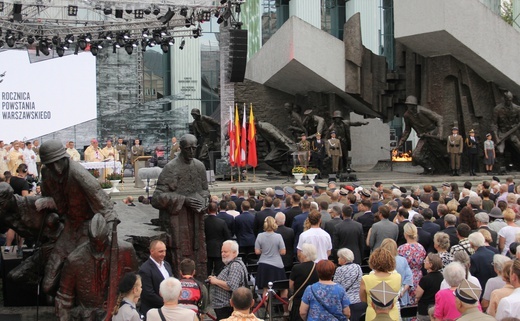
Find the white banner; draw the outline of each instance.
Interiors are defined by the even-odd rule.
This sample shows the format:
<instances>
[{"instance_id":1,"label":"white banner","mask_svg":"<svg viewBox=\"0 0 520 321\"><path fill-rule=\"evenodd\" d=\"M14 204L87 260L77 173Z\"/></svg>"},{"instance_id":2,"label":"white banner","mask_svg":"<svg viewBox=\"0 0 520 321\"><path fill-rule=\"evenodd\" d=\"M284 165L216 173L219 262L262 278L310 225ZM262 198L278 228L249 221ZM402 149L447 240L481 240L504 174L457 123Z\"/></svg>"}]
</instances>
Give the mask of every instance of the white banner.
<instances>
[{"instance_id":1,"label":"white banner","mask_svg":"<svg viewBox=\"0 0 520 321\"><path fill-rule=\"evenodd\" d=\"M0 139L7 143L17 139L37 137L96 118L96 80L95 57L88 53L67 56L30 64L27 51L8 50L0 53Z\"/></svg>"}]
</instances>

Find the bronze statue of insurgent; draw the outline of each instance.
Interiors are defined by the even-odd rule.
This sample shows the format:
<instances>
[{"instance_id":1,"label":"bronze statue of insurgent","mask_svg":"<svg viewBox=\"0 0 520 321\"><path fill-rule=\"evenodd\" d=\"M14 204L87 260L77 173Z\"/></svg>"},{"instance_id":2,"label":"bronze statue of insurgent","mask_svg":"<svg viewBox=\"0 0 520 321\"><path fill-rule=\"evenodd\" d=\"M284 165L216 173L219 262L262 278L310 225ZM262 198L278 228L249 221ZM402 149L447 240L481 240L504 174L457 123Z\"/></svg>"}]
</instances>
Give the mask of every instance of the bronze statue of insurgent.
<instances>
[{"instance_id":1,"label":"bronze statue of insurgent","mask_svg":"<svg viewBox=\"0 0 520 321\"><path fill-rule=\"evenodd\" d=\"M336 134L336 138L341 142L341 149L342 151L340 163L340 168L344 170L348 167L348 155L351 150L351 145L350 126L360 126L367 125L369 122L352 122L348 120L344 120L341 111L337 110L333 114L333 123L328 129L329 135L333 130Z\"/></svg>"},{"instance_id":2,"label":"bronze statue of insurgent","mask_svg":"<svg viewBox=\"0 0 520 321\"><path fill-rule=\"evenodd\" d=\"M405 102L408 108L404 114L405 126L402 136L398 144L397 149L403 146L410 134L412 129L416 132L420 139L412 153L413 160L412 164L421 166L425 169L425 173L444 171L448 169L448 164L443 156L447 154L445 144L441 141L444 139L443 132L443 118L438 114L424 107L419 105L415 96L408 96Z\"/></svg>"},{"instance_id":3,"label":"bronze statue of insurgent","mask_svg":"<svg viewBox=\"0 0 520 321\"><path fill-rule=\"evenodd\" d=\"M100 213L111 227L112 222L117 218L113 208L113 204L106 193L102 190L98 181L84 168L77 162L71 161L62 143L57 140L48 140L41 145L40 154L42 165L42 182L41 186L42 196L51 197L56 205L56 212L64 222L64 228L49 256L42 284L44 292L53 295L58 284L62 265L69 254L88 239L87 234L89 223L95 213Z\"/></svg>"},{"instance_id":4,"label":"bronze statue of insurgent","mask_svg":"<svg viewBox=\"0 0 520 321\"><path fill-rule=\"evenodd\" d=\"M296 150L296 144L286 135L279 129L270 123L269 122L257 121L255 118L255 123L258 135L262 137L268 144L268 153L264 158L265 163L277 170L282 171L287 167L288 161L287 161ZM286 168L287 171L291 171L291 168Z\"/></svg>"},{"instance_id":5,"label":"bronze statue of insurgent","mask_svg":"<svg viewBox=\"0 0 520 321\"><path fill-rule=\"evenodd\" d=\"M295 111L295 106L291 103L285 103L284 105L284 109L286 110L289 122L289 126L288 128L292 135L294 141L298 141L301 136L301 134L305 133L305 129L300 114Z\"/></svg>"},{"instance_id":6,"label":"bronze statue of insurgent","mask_svg":"<svg viewBox=\"0 0 520 321\"><path fill-rule=\"evenodd\" d=\"M216 150L216 146L220 138L220 124L214 120L210 117L201 114L199 109L195 108L191 110L191 114L194 119L192 126L192 134L197 138L198 142L198 148L195 157L201 161L205 161L209 160L209 152L215 150ZM220 149L220 146L217 147Z\"/></svg>"},{"instance_id":7,"label":"bronze statue of insurgent","mask_svg":"<svg viewBox=\"0 0 520 321\"><path fill-rule=\"evenodd\" d=\"M197 275L202 278L206 276L206 252L203 216L208 204L210 196L205 167L199 160L194 158L197 147L197 138L189 133L180 138L180 155L172 160L165 166L158 179L156 189L153 195L152 206L160 210L159 217L162 228L167 232L169 238L166 243L169 254L173 255L171 262L174 271L178 271L180 262L185 258L189 258L197 262Z\"/></svg>"},{"instance_id":8,"label":"bronze statue of insurgent","mask_svg":"<svg viewBox=\"0 0 520 321\"><path fill-rule=\"evenodd\" d=\"M513 98L513 94L507 90L504 94L504 102L496 106L493 111L493 118L491 128L494 133L497 140L496 144L498 153L502 155L504 151L506 141L510 141L518 153L520 150L520 140L519 136L520 120L520 107L512 102Z\"/></svg>"},{"instance_id":9,"label":"bronze statue of insurgent","mask_svg":"<svg viewBox=\"0 0 520 321\"><path fill-rule=\"evenodd\" d=\"M59 288L56 298L56 311L59 321L98 321L105 320L106 314L106 302L109 283L118 284L121 277L127 272L136 271L138 267L136 254L132 244L122 240L118 240L117 260L111 259L112 252L109 227L102 215L96 214L91 220L88 231L88 242L83 243L68 256L63 267ZM117 261L117 276L110 275L110 263ZM113 282L109 279L112 277L118 278Z\"/></svg>"},{"instance_id":10,"label":"bronze statue of insurgent","mask_svg":"<svg viewBox=\"0 0 520 321\"><path fill-rule=\"evenodd\" d=\"M305 116L303 120L303 124L307 134L307 139L311 141L316 138L316 134L319 133L323 133L325 128L325 121L323 117L318 116L314 114L314 110L313 109L309 109L304 112Z\"/></svg>"}]
</instances>

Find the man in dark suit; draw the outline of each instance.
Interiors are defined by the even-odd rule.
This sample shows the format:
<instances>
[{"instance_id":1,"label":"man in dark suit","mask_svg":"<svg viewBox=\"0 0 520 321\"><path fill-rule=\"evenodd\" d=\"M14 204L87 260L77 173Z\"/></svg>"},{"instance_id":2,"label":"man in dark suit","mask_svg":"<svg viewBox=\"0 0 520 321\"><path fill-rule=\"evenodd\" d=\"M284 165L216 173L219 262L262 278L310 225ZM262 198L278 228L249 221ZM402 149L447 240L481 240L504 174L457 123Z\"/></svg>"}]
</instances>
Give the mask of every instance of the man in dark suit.
<instances>
[{"instance_id":1,"label":"man in dark suit","mask_svg":"<svg viewBox=\"0 0 520 321\"><path fill-rule=\"evenodd\" d=\"M222 200L219 204L219 213L215 216L218 218L224 221L229 231L231 237L236 234L235 233L235 221L234 217L226 212L228 203L224 200ZM219 250L220 248L222 246L219 246Z\"/></svg>"},{"instance_id":2,"label":"man in dark suit","mask_svg":"<svg viewBox=\"0 0 520 321\"><path fill-rule=\"evenodd\" d=\"M264 231L263 228L264 222L267 217L270 216L274 218L276 213L271 208L271 207L273 203L273 199L269 196L267 196L264 200L262 208L263 209L255 214L254 229L255 236L256 236Z\"/></svg>"},{"instance_id":3,"label":"man in dark suit","mask_svg":"<svg viewBox=\"0 0 520 321\"><path fill-rule=\"evenodd\" d=\"M445 229L444 218L449 212L447 206L444 204L440 204L439 206L438 204L437 213L439 218L434 221L435 224L439 225L440 229L440 231L443 231Z\"/></svg>"},{"instance_id":4,"label":"man in dark suit","mask_svg":"<svg viewBox=\"0 0 520 321\"><path fill-rule=\"evenodd\" d=\"M298 243L300 234L303 232L304 227L304 223L308 216L310 211L310 202L307 200L302 200L301 203L302 213L296 216L293 221L292 226L295 236L295 245L294 250L296 254L296 247Z\"/></svg>"},{"instance_id":5,"label":"man in dark suit","mask_svg":"<svg viewBox=\"0 0 520 321\"><path fill-rule=\"evenodd\" d=\"M429 206L429 207L432 211L433 215L437 218L438 218L437 209L439 204L440 194L439 192L435 191L431 193L431 202Z\"/></svg>"},{"instance_id":6,"label":"man in dark suit","mask_svg":"<svg viewBox=\"0 0 520 321\"><path fill-rule=\"evenodd\" d=\"M364 238L362 225L358 222L352 220L352 208L349 206L342 206L342 215L343 221L336 226L333 241L334 256L336 251L342 248L349 248L354 254L354 263L358 264L362 264L362 255L364 247Z\"/></svg>"},{"instance_id":7,"label":"man in dark suit","mask_svg":"<svg viewBox=\"0 0 520 321\"><path fill-rule=\"evenodd\" d=\"M285 269L288 270L292 268L294 260L294 232L292 229L285 226L285 216L282 212L278 212L275 217L276 222L278 226L276 232L282 236L286 250L286 254L282 255L282 259Z\"/></svg>"},{"instance_id":8,"label":"man in dark suit","mask_svg":"<svg viewBox=\"0 0 520 321\"><path fill-rule=\"evenodd\" d=\"M457 234L457 230L455 226L456 222L457 219L455 215L451 214L446 214L448 215L444 216L445 229L443 230L442 231L449 235L450 239L450 248L455 245L459 243L459 239Z\"/></svg>"},{"instance_id":9,"label":"man in dark suit","mask_svg":"<svg viewBox=\"0 0 520 321\"><path fill-rule=\"evenodd\" d=\"M248 200L241 203L242 211L235 219L235 231L237 242L239 245L239 252L247 254L254 252L254 248L256 237L254 233L254 222L255 216L249 212L250 208L250 204Z\"/></svg>"},{"instance_id":10,"label":"man in dark suit","mask_svg":"<svg viewBox=\"0 0 520 321\"><path fill-rule=\"evenodd\" d=\"M330 236L332 241L335 230L335 226L340 223L342 222L341 213L341 207L337 206L332 206L334 207L329 208L329 211L331 218L329 221L324 224L324 228L323 228Z\"/></svg>"},{"instance_id":11,"label":"man in dark suit","mask_svg":"<svg viewBox=\"0 0 520 321\"><path fill-rule=\"evenodd\" d=\"M217 209L217 205L211 201L208 206L208 215L205 219L204 224L206 242L207 262L207 271L208 275L218 275L224 265L221 255L221 249L223 242L230 239L231 235L225 221L217 217L216 213Z\"/></svg>"},{"instance_id":12,"label":"man in dark suit","mask_svg":"<svg viewBox=\"0 0 520 321\"><path fill-rule=\"evenodd\" d=\"M440 226L431 221L432 217L432 213L433 214L431 209L427 209L423 210L422 215L423 216L425 221L423 225L423 230L431 234L432 239L432 241L435 234L436 233L440 231Z\"/></svg>"},{"instance_id":13,"label":"man in dark suit","mask_svg":"<svg viewBox=\"0 0 520 321\"><path fill-rule=\"evenodd\" d=\"M433 238L431 234L423 229L423 227L425 220L422 214L415 214L412 220L413 224L417 227L418 233L418 243L420 243L427 252L433 252Z\"/></svg>"},{"instance_id":14,"label":"man in dark suit","mask_svg":"<svg viewBox=\"0 0 520 321\"><path fill-rule=\"evenodd\" d=\"M150 245L150 258L142 264L139 270L139 275L141 276L142 286L141 300L140 313L146 316L147 311L153 308L159 308L163 306L163 300L159 294L159 287L161 282L165 279L173 275L171 266L168 262L164 261L166 254L166 246L161 240L153 240Z\"/></svg>"},{"instance_id":15,"label":"man in dark suit","mask_svg":"<svg viewBox=\"0 0 520 321\"><path fill-rule=\"evenodd\" d=\"M398 211L398 213L396 217L396 222L398 225L398 232L397 247L406 243L406 240L404 236L404 225L405 225L410 222L408 218L409 218L409 214L407 210L405 208L401 207Z\"/></svg>"},{"instance_id":16,"label":"man in dark suit","mask_svg":"<svg viewBox=\"0 0 520 321\"><path fill-rule=\"evenodd\" d=\"M237 198L236 200L233 200L235 203L238 211L241 211L241 204L244 200L245 202L245 193L243 189L239 189L237 192L238 197Z\"/></svg>"},{"instance_id":17,"label":"man in dark suit","mask_svg":"<svg viewBox=\"0 0 520 321\"><path fill-rule=\"evenodd\" d=\"M231 187L230 192L230 200L236 203L237 198L238 200L237 192L237 188L235 187ZM238 209L238 206L237 207Z\"/></svg>"},{"instance_id":18,"label":"man in dark suit","mask_svg":"<svg viewBox=\"0 0 520 321\"><path fill-rule=\"evenodd\" d=\"M368 234L368 232L374 223L374 215L371 210L372 204L369 200L362 200L360 204L358 205L359 211L364 213L357 218L357 221L362 224L363 228L363 231L365 238Z\"/></svg>"},{"instance_id":19,"label":"man in dark suit","mask_svg":"<svg viewBox=\"0 0 520 321\"><path fill-rule=\"evenodd\" d=\"M286 219L285 226L290 228L292 227L293 219L298 215L302 213L302 210L300 206L301 197L298 193L294 193L289 196L291 199L291 207L285 210L284 213L286 215Z\"/></svg>"},{"instance_id":20,"label":"man in dark suit","mask_svg":"<svg viewBox=\"0 0 520 321\"><path fill-rule=\"evenodd\" d=\"M482 293L484 293L486 284L489 279L493 277L497 276L494 269L493 265L494 252L486 248L484 236L478 232L471 233L468 238L470 244L476 252L470 256L470 263L471 261L470 269L471 275L475 276L479 281L482 287Z\"/></svg>"},{"instance_id":21,"label":"man in dark suit","mask_svg":"<svg viewBox=\"0 0 520 321\"><path fill-rule=\"evenodd\" d=\"M489 243L491 244L489 245L495 248L497 247L497 241L498 235L496 231L494 231L488 227L489 219L489 215L484 212L480 212L475 215L475 218L477 222L478 229L484 229L490 232L493 241Z\"/></svg>"}]
</instances>

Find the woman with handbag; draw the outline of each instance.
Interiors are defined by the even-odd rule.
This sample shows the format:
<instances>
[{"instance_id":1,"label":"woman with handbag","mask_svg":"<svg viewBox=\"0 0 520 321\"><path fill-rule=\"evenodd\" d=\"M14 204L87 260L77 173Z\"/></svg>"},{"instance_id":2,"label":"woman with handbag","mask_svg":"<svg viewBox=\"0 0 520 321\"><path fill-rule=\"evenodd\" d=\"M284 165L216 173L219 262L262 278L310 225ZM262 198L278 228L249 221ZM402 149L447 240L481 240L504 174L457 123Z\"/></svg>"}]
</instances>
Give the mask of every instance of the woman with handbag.
<instances>
[{"instance_id":1,"label":"woman with handbag","mask_svg":"<svg viewBox=\"0 0 520 321\"><path fill-rule=\"evenodd\" d=\"M293 266L290 276L289 285L290 291L294 293L289 299L289 305L290 321L298 321L302 320L299 313L300 306L302 297L306 287L319 281L314 261L317 256L317 252L316 247L312 244L307 243L302 246L302 250L298 252L298 258L300 263Z\"/></svg>"},{"instance_id":2,"label":"woman with handbag","mask_svg":"<svg viewBox=\"0 0 520 321\"><path fill-rule=\"evenodd\" d=\"M304 292L300 308L300 315L303 320L316 321L330 320L347 321L350 316L350 301L344 288L340 285L331 281L335 271L335 266L333 262L329 260L322 260L316 264L317 273L320 281L307 287Z\"/></svg>"},{"instance_id":3,"label":"woman with handbag","mask_svg":"<svg viewBox=\"0 0 520 321\"><path fill-rule=\"evenodd\" d=\"M362 314L366 312L367 304L361 301L359 294L360 285L363 274L362 270L359 264L354 263L354 254L349 248L341 248L337 253L339 266L336 270L333 280L336 283L342 286L345 290L350 301L350 306L351 314L350 321L358 321Z\"/></svg>"}]
</instances>

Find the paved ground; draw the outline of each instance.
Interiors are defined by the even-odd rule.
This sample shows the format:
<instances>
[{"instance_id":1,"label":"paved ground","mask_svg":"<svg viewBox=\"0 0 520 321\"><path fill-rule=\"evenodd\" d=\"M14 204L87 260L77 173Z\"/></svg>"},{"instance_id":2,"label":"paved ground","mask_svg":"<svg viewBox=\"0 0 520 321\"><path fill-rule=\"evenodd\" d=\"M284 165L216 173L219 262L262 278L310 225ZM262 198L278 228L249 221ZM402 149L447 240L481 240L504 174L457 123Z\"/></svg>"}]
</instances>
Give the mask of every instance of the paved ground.
<instances>
[{"instance_id":1,"label":"paved ground","mask_svg":"<svg viewBox=\"0 0 520 321\"><path fill-rule=\"evenodd\" d=\"M408 188L413 185L422 185L431 183L438 187L444 182L457 182L461 187L465 181L471 181L475 186L484 180L491 180L491 175L472 176L466 175L455 177L440 175L433 176L429 175L419 175L421 168L412 167L407 164L394 164L392 171L387 163L383 163L372 167L359 167L354 174L358 180L356 183L367 187L372 186L375 181L379 181L388 186L395 184ZM129 195L133 196L137 201L137 197L141 195L146 196L146 191L140 188L134 188L133 178L126 178L125 183L119 186L120 192L111 194L119 213L124 213L120 229L122 235L128 235L139 229L140 233L147 235L157 233L154 227L149 224L150 220L156 217L157 213L151 206L139 204L134 208L124 206L121 200ZM258 172L255 176L250 172L246 181L239 182L217 181L210 185L211 194L219 195L224 192L228 192L232 186L246 190L252 187L258 191L267 187L294 185L295 179L291 177L271 176L264 172ZM31 320L52 321L56 320L53 307L40 307L37 314L37 307L4 307L3 293L0 293L0 321L27 321ZM519 176L518 172L508 173L516 180ZM505 181L505 175L497 175L500 179ZM328 182L325 178L316 182ZM154 194L151 188L150 195Z\"/></svg>"}]
</instances>

